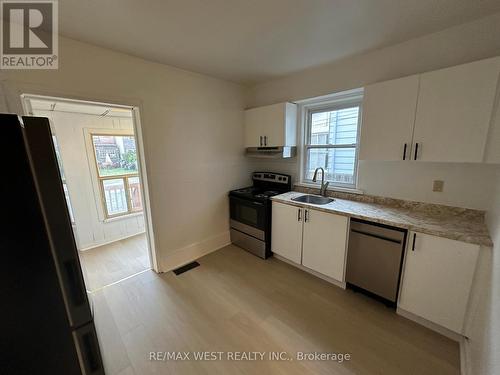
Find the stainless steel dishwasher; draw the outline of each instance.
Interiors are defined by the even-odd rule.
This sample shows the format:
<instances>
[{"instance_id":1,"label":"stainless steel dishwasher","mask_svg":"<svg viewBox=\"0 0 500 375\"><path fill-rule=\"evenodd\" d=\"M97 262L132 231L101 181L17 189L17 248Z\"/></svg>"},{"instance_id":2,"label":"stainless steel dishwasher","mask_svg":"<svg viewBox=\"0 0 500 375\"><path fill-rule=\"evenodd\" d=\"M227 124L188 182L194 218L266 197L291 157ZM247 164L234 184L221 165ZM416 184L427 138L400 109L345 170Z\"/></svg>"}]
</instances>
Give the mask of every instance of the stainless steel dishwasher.
<instances>
[{"instance_id":1,"label":"stainless steel dishwasher","mask_svg":"<svg viewBox=\"0 0 500 375\"><path fill-rule=\"evenodd\" d=\"M382 298L388 305L395 305L397 299L407 230L354 219L351 218L347 261L346 280L348 285L360 288Z\"/></svg>"}]
</instances>

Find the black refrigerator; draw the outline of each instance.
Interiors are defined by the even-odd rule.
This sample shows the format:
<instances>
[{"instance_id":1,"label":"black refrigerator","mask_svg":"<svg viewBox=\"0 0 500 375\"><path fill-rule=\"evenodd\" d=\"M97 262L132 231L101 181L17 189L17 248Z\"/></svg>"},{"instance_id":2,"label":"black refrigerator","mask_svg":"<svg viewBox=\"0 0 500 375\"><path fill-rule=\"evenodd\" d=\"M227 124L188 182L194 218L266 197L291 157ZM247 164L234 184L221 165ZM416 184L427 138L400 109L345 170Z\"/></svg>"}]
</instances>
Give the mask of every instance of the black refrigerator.
<instances>
[{"instance_id":1,"label":"black refrigerator","mask_svg":"<svg viewBox=\"0 0 500 375\"><path fill-rule=\"evenodd\" d=\"M33 117L22 117L10 114L0 114L0 168L2 172L0 207L6 208L0 218L0 313L2 326L0 330L0 373L22 375L46 374L77 375L91 375L104 374L100 351L88 297L83 278L69 215L67 208L48 119Z\"/></svg>"}]
</instances>

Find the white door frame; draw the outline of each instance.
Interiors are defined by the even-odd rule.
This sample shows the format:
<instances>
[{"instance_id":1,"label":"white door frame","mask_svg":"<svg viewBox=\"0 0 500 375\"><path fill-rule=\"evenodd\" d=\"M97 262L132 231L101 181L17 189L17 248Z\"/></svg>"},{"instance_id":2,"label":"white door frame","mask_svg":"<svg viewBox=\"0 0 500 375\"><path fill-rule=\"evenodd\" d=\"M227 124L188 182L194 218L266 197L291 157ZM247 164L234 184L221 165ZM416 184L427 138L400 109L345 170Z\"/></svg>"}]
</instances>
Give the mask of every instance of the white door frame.
<instances>
[{"instance_id":1,"label":"white door frame","mask_svg":"<svg viewBox=\"0 0 500 375\"><path fill-rule=\"evenodd\" d=\"M41 92L40 88L32 90L21 90L18 86L17 91L17 95L10 90L6 91L7 99L7 105L9 109L16 106L9 105L9 101L13 99L13 94L20 98L20 104L25 115L32 115L30 103L30 99L34 99L39 98L70 102L74 102L123 108L127 108L133 111L133 125L138 151L138 157L140 166L139 175L142 185L142 196L144 204L144 215L150 263L151 268L158 273L162 272L160 260L157 252L153 225L152 221L150 197L149 190L150 192L147 176L147 170L144 145L144 141L140 116L140 110L141 104L134 100L135 104L130 104L131 100L124 100L126 104L122 104L113 100L103 100L78 97L66 94L60 95L55 95L48 93L45 89ZM15 114L20 112L14 110Z\"/></svg>"}]
</instances>

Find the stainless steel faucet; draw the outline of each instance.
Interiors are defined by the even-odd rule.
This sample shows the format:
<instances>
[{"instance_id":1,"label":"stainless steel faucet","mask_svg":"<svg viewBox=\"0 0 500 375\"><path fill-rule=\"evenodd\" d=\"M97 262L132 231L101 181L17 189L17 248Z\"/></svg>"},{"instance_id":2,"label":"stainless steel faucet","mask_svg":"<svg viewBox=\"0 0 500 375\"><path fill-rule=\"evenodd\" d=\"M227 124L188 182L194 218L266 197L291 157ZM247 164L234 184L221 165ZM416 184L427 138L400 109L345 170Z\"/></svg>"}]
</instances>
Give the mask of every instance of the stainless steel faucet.
<instances>
[{"instance_id":1,"label":"stainless steel faucet","mask_svg":"<svg viewBox=\"0 0 500 375\"><path fill-rule=\"evenodd\" d=\"M315 182L317 181L317 176L318 170L321 170L322 174L321 184L320 191L320 195L325 196L326 196L326 191L329 184L329 182L324 183L325 173L325 172L323 168L321 167L317 168L316 168L314 173L312 181Z\"/></svg>"}]
</instances>

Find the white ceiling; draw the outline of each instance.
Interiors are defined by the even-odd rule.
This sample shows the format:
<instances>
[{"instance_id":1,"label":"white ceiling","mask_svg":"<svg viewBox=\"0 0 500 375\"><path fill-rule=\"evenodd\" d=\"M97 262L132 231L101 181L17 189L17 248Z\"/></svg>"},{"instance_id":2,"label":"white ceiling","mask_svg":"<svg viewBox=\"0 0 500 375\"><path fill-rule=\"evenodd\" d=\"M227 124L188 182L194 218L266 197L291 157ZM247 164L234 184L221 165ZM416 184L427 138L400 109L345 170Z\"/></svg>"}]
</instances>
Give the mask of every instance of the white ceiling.
<instances>
[{"instance_id":1,"label":"white ceiling","mask_svg":"<svg viewBox=\"0 0 500 375\"><path fill-rule=\"evenodd\" d=\"M245 84L252 84L329 62L368 50L393 44L450 27L500 11L500 0L146 0L65 0L59 2L60 33L69 37L155 61Z\"/></svg>"}]
</instances>

